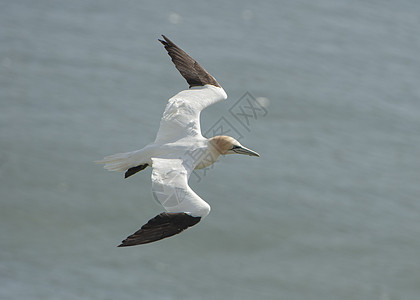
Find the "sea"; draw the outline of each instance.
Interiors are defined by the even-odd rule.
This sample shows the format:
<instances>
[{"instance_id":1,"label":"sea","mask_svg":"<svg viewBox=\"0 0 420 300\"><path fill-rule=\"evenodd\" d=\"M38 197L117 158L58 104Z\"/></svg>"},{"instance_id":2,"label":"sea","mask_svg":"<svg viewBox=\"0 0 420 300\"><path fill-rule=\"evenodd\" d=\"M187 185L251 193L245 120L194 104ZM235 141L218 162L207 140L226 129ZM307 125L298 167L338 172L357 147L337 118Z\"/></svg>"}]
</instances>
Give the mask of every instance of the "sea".
<instances>
[{"instance_id":1,"label":"sea","mask_svg":"<svg viewBox=\"0 0 420 300\"><path fill-rule=\"evenodd\" d=\"M420 299L420 2L415 0L362 0L174 1L0 0L0 300L151 299L155 300L198 299L413 300ZM163 210L151 194L151 167L125 180L122 173L109 172L93 162L107 155L139 149L154 140L167 99L189 86L174 67L158 39L164 34L185 50L216 78L228 94L228 100L207 108L201 115L202 132L208 137L228 133L261 156L228 155L209 168L192 173L189 184L213 209L199 224L174 237L145 245L118 249L117 244Z\"/></svg>"}]
</instances>

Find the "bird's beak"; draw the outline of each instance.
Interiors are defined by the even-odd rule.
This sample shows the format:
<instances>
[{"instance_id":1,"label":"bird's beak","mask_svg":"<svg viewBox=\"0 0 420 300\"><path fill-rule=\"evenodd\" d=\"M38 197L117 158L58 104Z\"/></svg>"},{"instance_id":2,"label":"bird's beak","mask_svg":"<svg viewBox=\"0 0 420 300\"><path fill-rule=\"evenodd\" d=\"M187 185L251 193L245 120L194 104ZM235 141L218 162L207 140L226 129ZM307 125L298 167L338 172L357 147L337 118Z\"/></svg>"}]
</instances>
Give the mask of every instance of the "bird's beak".
<instances>
[{"instance_id":1,"label":"bird's beak","mask_svg":"<svg viewBox=\"0 0 420 300\"><path fill-rule=\"evenodd\" d=\"M238 154L242 154L252 156L260 157L260 155L256 152L245 147L241 146L239 147L235 147L233 150L234 152Z\"/></svg>"}]
</instances>

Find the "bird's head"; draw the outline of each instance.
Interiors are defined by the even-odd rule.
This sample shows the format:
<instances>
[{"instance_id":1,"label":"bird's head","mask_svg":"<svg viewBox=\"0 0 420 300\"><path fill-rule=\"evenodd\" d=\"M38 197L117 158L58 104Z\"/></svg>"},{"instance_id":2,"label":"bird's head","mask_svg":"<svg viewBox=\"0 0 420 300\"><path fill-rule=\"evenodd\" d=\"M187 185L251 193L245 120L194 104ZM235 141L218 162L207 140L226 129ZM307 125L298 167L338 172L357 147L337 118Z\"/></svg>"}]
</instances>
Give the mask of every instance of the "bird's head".
<instances>
[{"instance_id":1,"label":"bird's head","mask_svg":"<svg viewBox=\"0 0 420 300\"><path fill-rule=\"evenodd\" d=\"M259 157L260 155L258 153L243 146L235 139L231 137L227 136L216 136L210 139L210 141L211 145L217 149L219 153L223 155L230 154L242 154L251 156L255 156Z\"/></svg>"}]
</instances>

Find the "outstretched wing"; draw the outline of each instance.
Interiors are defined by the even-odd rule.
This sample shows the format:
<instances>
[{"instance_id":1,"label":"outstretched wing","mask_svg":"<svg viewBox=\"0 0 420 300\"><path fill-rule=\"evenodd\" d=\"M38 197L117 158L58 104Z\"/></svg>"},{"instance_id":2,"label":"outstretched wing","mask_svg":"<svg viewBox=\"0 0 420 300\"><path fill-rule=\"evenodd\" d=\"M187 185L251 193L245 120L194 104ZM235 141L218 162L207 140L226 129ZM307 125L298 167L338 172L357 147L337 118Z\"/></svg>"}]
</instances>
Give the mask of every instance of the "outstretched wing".
<instances>
[{"instance_id":1,"label":"outstretched wing","mask_svg":"<svg viewBox=\"0 0 420 300\"><path fill-rule=\"evenodd\" d=\"M210 212L210 206L195 193L188 185L188 179L192 168L186 167L181 159L172 159L152 158L153 165L152 180L152 191L155 198L167 211L158 215L150 220L136 232L125 239L119 247L131 246L153 242L162 239L175 235L196 224Z\"/></svg>"},{"instance_id":2,"label":"outstretched wing","mask_svg":"<svg viewBox=\"0 0 420 300\"><path fill-rule=\"evenodd\" d=\"M161 213L155 217L150 220L137 231L133 234L127 237L118 247L124 247L137 245L144 244L160 240L167 237L177 234L190 227L196 224L200 221L201 217L193 217L185 213Z\"/></svg>"},{"instance_id":3,"label":"outstretched wing","mask_svg":"<svg viewBox=\"0 0 420 300\"><path fill-rule=\"evenodd\" d=\"M191 189L188 184L188 179L192 171L192 167L185 166L183 161L179 159L152 158L153 166L152 177L152 190L154 198L169 212L174 213L183 212L195 217L205 217L210 211L210 206Z\"/></svg>"},{"instance_id":4,"label":"outstretched wing","mask_svg":"<svg viewBox=\"0 0 420 300\"><path fill-rule=\"evenodd\" d=\"M160 122L160 126L154 143L162 143L174 141L187 137L201 136L200 117L201 111L206 107L212 104L226 99L227 96L223 89L209 85L201 87L195 87L180 92L169 100Z\"/></svg>"},{"instance_id":5,"label":"outstretched wing","mask_svg":"<svg viewBox=\"0 0 420 300\"><path fill-rule=\"evenodd\" d=\"M180 48L165 36L163 34L162 36L164 40L159 40L164 46L176 67L181 74L186 80L190 86L203 86L207 84L212 85L217 87L221 87L214 77L207 72L201 65Z\"/></svg>"},{"instance_id":6,"label":"outstretched wing","mask_svg":"<svg viewBox=\"0 0 420 300\"><path fill-rule=\"evenodd\" d=\"M201 135L200 122L199 118L202 110L207 107L217 102L227 99L226 93L213 77L192 58L186 53L166 37L162 37L166 40L158 40L164 45L177 69L190 85L190 89L181 91L169 100L162 117L159 130L155 142L157 143L174 141L185 137L192 136Z\"/></svg>"}]
</instances>

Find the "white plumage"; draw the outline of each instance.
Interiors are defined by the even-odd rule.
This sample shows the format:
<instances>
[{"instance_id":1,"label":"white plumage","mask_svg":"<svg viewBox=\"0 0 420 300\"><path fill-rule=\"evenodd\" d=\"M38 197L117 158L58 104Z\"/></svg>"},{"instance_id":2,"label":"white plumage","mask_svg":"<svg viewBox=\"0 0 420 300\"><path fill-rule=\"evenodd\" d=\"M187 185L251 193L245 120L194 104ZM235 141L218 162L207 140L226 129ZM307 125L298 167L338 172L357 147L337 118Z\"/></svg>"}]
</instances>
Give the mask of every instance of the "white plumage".
<instances>
[{"instance_id":1,"label":"white plumage","mask_svg":"<svg viewBox=\"0 0 420 300\"><path fill-rule=\"evenodd\" d=\"M121 246L130 246L152 242L176 234L197 223L210 212L210 206L189 187L188 180L193 170L206 167L215 162L220 155L236 153L254 156L260 156L255 152L246 148L233 138L225 136L218 136L208 139L202 136L200 125L200 114L203 109L215 103L227 99L226 93L213 77L192 58L163 35L165 41L161 40L177 68L190 85L190 89L182 91L170 98L163 114L155 141L142 149L130 152L111 155L98 162L105 164L105 168L111 171L125 172L125 177L129 177L149 166L153 168L152 175L152 191L155 198L165 209L168 213L162 213L152 219L139 230L122 242Z\"/></svg>"},{"instance_id":2,"label":"white plumage","mask_svg":"<svg viewBox=\"0 0 420 300\"><path fill-rule=\"evenodd\" d=\"M152 187L153 194L156 200L169 212L184 212L194 217L205 217L210 211L210 206L195 193L188 185L188 179L192 171L184 166L184 161L181 159L175 159L153 158Z\"/></svg>"},{"instance_id":3,"label":"white plumage","mask_svg":"<svg viewBox=\"0 0 420 300\"><path fill-rule=\"evenodd\" d=\"M155 143L168 142L181 139L187 137L201 136L200 121L200 114L203 109L213 104L227 99L227 96L225 92L221 87L217 87L210 85L201 86L193 87L187 90L183 90L171 98L169 100L162 117L159 130L156 138Z\"/></svg>"}]
</instances>

